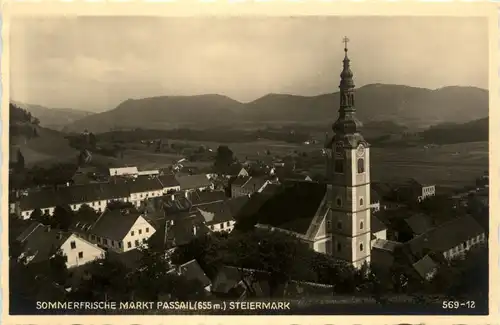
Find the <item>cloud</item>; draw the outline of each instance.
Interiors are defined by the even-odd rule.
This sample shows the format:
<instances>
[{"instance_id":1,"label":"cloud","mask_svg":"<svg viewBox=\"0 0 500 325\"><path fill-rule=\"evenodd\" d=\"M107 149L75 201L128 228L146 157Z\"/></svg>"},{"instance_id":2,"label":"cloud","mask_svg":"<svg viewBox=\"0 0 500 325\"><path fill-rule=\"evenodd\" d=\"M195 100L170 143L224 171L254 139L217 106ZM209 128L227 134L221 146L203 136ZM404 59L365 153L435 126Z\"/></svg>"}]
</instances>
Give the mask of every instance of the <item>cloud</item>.
<instances>
[{"instance_id":1,"label":"cloud","mask_svg":"<svg viewBox=\"0 0 500 325\"><path fill-rule=\"evenodd\" d=\"M472 85L486 88L488 83L488 44L487 21L480 18L426 17L339 17L199 18L111 17L85 17L38 18L13 18L11 29L11 87L13 99L54 107L68 107L90 109L111 109L125 99L161 95L186 95L206 93L221 93L245 102L272 92L311 95L336 91L343 57L342 37L347 34L351 40L349 47L357 86L377 82L403 84L422 87L434 88L450 85Z\"/></svg>"}]
</instances>

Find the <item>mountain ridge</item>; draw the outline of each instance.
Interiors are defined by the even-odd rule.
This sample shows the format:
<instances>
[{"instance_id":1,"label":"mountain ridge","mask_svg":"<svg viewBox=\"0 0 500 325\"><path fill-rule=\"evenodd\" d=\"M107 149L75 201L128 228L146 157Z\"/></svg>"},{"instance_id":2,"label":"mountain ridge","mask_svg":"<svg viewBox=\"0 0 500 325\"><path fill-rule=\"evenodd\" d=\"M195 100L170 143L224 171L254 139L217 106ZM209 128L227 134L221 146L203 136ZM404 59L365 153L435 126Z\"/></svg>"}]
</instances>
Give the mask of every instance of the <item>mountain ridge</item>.
<instances>
[{"instance_id":1,"label":"mountain ridge","mask_svg":"<svg viewBox=\"0 0 500 325\"><path fill-rule=\"evenodd\" d=\"M34 104L29 104L17 101L11 100L11 103L29 112L38 118L41 126L57 130L62 130L66 125L85 117L94 114L94 113L86 111L69 108L51 108L40 105Z\"/></svg>"},{"instance_id":2,"label":"mountain ridge","mask_svg":"<svg viewBox=\"0 0 500 325\"><path fill-rule=\"evenodd\" d=\"M95 132L104 132L114 129L140 128L165 129L183 127L206 127L234 126L246 123L286 122L319 123L335 120L338 108L339 92L310 96L271 93L244 104L225 95L212 94L189 96L161 96L138 99L130 99L122 102L114 109L86 116L67 125L69 131L80 132L84 129ZM356 106L359 118L364 122L392 120L401 125L425 127L446 122L461 123L488 116L488 90L475 87L449 86L436 89L419 88L401 85L371 84L356 89Z\"/></svg>"}]
</instances>

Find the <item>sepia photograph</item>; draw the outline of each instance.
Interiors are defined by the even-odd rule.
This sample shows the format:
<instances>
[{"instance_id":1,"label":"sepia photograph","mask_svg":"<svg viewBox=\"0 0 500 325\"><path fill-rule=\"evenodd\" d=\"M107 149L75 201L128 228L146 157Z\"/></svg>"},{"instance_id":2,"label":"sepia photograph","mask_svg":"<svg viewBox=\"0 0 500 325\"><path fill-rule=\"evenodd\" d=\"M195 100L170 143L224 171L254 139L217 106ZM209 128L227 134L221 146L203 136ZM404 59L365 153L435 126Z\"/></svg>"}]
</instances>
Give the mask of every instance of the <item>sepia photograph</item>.
<instances>
[{"instance_id":1,"label":"sepia photograph","mask_svg":"<svg viewBox=\"0 0 500 325\"><path fill-rule=\"evenodd\" d=\"M499 239L490 239L489 117L490 95L490 20L483 16L371 16L365 15L201 16L185 17L89 15L12 15L9 20L8 190L8 228L3 231L8 240L8 314L12 315L489 315L490 287L489 248Z\"/></svg>"}]
</instances>

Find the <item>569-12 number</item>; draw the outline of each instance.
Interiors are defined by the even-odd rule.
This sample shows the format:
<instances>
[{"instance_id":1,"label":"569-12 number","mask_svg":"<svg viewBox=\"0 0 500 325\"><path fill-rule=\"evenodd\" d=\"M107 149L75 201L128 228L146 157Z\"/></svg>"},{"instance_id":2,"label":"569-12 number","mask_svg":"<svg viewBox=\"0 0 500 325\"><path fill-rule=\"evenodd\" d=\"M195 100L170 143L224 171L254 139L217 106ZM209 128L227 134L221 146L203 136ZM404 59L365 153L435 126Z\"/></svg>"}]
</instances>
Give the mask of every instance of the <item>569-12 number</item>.
<instances>
[{"instance_id":1,"label":"569-12 number","mask_svg":"<svg viewBox=\"0 0 500 325\"><path fill-rule=\"evenodd\" d=\"M443 301L442 306L443 309L452 309L467 308L471 309L475 308L475 301L462 301L464 302L456 301Z\"/></svg>"}]
</instances>

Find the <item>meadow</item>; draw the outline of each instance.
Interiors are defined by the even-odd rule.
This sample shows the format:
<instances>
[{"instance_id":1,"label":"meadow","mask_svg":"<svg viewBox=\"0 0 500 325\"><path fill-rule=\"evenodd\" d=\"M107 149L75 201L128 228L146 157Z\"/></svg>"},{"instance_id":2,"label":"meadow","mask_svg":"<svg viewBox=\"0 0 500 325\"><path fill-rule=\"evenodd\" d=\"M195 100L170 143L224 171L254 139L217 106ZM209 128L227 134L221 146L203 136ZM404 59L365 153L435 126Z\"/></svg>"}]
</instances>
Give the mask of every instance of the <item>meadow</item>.
<instances>
[{"instance_id":1,"label":"meadow","mask_svg":"<svg viewBox=\"0 0 500 325\"><path fill-rule=\"evenodd\" d=\"M412 147L372 147L371 152L371 166L372 180L389 181L400 178L416 177L423 182L435 183L442 186L459 187L473 183L475 178L488 169L488 142L472 142L437 146L426 149L423 145ZM14 156L18 145L22 150L27 166L50 164L56 162L75 162L78 151L68 146L66 139L62 138L57 132L41 128L40 137L31 139L25 143L19 141L16 145L12 144L10 153ZM184 156L176 153L155 153L153 149L139 143L128 143L123 158L110 157L93 154L93 161L107 166L135 165L146 169L168 167ZM268 140L259 140L250 142L231 142L225 143L234 153L237 160L253 159L266 155L268 149L272 156L284 156L296 152L318 152L322 149L323 143L311 145L297 144ZM168 143L180 143L195 147L202 145L209 149L216 151L220 143L204 141L169 140ZM309 168L312 173L324 173L325 167L322 162ZM211 166L211 161L200 161L189 164L202 168Z\"/></svg>"}]
</instances>

